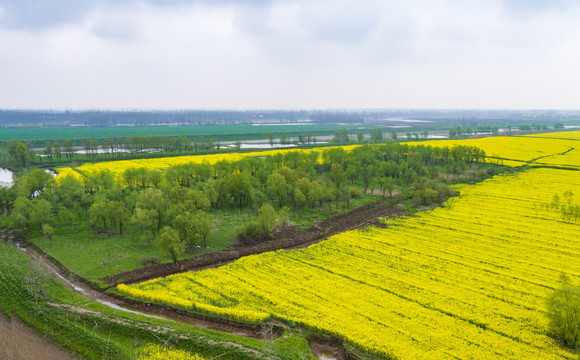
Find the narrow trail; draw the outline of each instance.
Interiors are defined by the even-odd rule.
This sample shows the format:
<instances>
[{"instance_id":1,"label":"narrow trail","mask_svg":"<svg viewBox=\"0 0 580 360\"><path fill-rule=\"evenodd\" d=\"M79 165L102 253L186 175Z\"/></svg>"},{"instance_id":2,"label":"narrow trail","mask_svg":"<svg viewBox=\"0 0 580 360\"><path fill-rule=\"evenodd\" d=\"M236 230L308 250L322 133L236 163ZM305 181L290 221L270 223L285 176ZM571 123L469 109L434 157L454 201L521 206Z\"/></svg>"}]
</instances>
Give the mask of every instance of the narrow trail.
<instances>
[{"instance_id":1,"label":"narrow trail","mask_svg":"<svg viewBox=\"0 0 580 360\"><path fill-rule=\"evenodd\" d=\"M214 330L240 336L262 339L274 339L280 336L282 328L268 329L267 334L264 329L256 327L245 327L222 321L196 317L192 314L173 309L160 306L146 304L112 296L102 292L93 289L75 278L73 274L67 273L63 271L56 265L51 262L40 253L31 247L22 247L16 242L17 247L28 254L33 261L47 271L47 272L80 295L95 301L113 309L124 312L141 315L147 317L193 325L201 328Z\"/></svg>"}]
</instances>

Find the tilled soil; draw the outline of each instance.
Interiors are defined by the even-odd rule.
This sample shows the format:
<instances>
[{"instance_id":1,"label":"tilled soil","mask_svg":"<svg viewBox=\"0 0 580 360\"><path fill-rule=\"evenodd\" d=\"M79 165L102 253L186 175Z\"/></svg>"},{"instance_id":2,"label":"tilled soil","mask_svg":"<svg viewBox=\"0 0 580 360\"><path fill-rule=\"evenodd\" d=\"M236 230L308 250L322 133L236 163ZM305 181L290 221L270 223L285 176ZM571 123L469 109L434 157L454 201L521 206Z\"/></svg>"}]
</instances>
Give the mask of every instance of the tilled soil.
<instances>
[{"instance_id":1,"label":"tilled soil","mask_svg":"<svg viewBox=\"0 0 580 360\"><path fill-rule=\"evenodd\" d=\"M355 209L347 213L333 217L318 223L308 229L302 230L295 228L287 228L274 233L274 240L263 242L255 245L245 246L239 246L235 248L211 253L173 263L153 266L119 274L101 279L112 284L124 283L130 284L186 271L195 271L224 265L245 256L283 249L293 249L305 247L323 240L333 235L350 230L363 228L370 225L381 226L378 218L406 214L405 210L398 206L397 198L387 198Z\"/></svg>"}]
</instances>

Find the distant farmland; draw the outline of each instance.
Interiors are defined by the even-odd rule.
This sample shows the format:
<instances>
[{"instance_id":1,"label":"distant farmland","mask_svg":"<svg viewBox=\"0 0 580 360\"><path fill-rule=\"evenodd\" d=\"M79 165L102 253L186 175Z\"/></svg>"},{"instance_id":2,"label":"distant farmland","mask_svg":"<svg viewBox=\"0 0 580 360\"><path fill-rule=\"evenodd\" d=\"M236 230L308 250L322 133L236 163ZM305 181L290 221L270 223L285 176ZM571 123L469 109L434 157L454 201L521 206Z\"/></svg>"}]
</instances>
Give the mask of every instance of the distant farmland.
<instances>
[{"instance_id":1,"label":"distant farmland","mask_svg":"<svg viewBox=\"0 0 580 360\"><path fill-rule=\"evenodd\" d=\"M362 126L354 125L325 125L321 126L303 125L266 125L262 126L242 125L218 125L214 126L151 126L139 127L135 126L119 127L78 127L56 128L5 128L0 131L0 141L17 139L23 141L39 141L69 139L104 138L142 136L180 136L213 138L217 140L233 140L264 139L271 133L276 137L283 133L290 137L296 137L300 134L310 132L313 136L332 135L339 129L357 130Z\"/></svg>"}]
</instances>

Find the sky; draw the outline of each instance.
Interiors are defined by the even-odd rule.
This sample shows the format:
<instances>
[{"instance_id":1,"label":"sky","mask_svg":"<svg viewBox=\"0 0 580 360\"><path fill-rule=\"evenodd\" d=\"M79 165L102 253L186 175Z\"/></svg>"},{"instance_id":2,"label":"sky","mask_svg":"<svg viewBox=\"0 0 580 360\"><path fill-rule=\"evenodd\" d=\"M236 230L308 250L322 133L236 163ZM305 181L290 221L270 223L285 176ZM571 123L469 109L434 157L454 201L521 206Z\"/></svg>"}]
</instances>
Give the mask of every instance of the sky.
<instances>
[{"instance_id":1,"label":"sky","mask_svg":"<svg viewBox=\"0 0 580 360\"><path fill-rule=\"evenodd\" d=\"M160 109L372 109L381 108L478 109L580 109L580 2L565 0L406 0L141 0L0 0L0 109Z\"/></svg>"}]
</instances>

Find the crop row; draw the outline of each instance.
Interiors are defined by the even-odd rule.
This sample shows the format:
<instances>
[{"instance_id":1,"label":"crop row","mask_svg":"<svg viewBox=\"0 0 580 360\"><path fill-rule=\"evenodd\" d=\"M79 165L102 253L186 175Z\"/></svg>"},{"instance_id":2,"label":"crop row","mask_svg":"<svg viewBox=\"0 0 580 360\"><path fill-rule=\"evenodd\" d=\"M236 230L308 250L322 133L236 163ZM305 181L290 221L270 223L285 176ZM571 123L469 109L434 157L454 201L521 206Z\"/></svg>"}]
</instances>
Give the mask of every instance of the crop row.
<instances>
[{"instance_id":1,"label":"crop row","mask_svg":"<svg viewBox=\"0 0 580 360\"><path fill-rule=\"evenodd\" d=\"M455 358L517 359L526 358L559 359L573 358L573 354L561 348L546 334L545 299L557 287L560 273L565 272L576 282L580 279L580 229L578 224L561 221L557 215L540 209L536 203L549 201L553 194L580 187L580 178L575 170L533 169L513 176L497 177L477 185L461 187L461 197L452 199L445 207L410 218L388 220L386 228L373 228L340 234L306 249L269 253L247 257L221 268L181 274L130 286L120 285L119 290L131 296L170 305L206 311L244 321L258 322L270 316L333 333L364 349L380 354L405 359L428 358L432 359Z\"/></svg>"}]
</instances>

